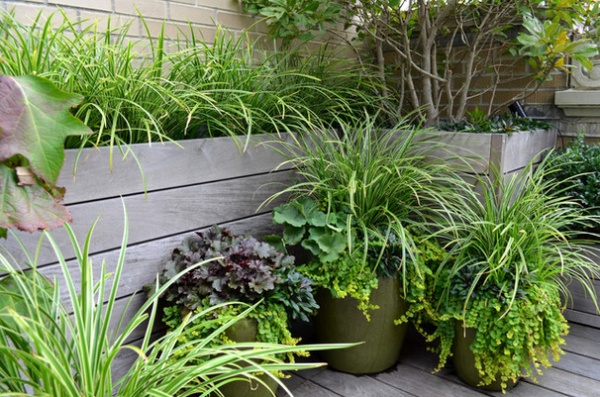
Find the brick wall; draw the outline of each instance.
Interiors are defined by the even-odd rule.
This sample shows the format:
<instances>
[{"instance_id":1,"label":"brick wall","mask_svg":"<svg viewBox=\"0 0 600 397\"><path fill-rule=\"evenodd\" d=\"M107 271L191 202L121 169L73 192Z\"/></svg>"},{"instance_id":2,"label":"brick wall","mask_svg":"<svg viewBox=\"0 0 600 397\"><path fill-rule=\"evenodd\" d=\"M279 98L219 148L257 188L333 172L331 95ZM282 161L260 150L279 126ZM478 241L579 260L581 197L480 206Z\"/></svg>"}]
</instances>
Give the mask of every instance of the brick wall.
<instances>
[{"instance_id":1,"label":"brick wall","mask_svg":"<svg viewBox=\"0 0 600 397\"><path fill-rule=\"evenodd\" d=\"M254 32L258 35L266 33L266 27L262 24L255 24L255 19L243 12L241 2L237 0L0 0L0 9L6 11L13 10L18 20L24 23L32 21L40 11L45 17L61 8L71 21L94 20L99 20L99 27L105 26L103 22L110 16L113 26L129 22L133 23L129 32L133 37L144 35L144 29L137 11L143 16L154 37L160 32L161 26L165 21L165 34L172 39L176 38L180 29L188 30L188 22L192 24L202 36L207 43L213 43L217 24L221 24L233 32L240 32L250 27L250 32Z\"/></svg>"}]
</instances>

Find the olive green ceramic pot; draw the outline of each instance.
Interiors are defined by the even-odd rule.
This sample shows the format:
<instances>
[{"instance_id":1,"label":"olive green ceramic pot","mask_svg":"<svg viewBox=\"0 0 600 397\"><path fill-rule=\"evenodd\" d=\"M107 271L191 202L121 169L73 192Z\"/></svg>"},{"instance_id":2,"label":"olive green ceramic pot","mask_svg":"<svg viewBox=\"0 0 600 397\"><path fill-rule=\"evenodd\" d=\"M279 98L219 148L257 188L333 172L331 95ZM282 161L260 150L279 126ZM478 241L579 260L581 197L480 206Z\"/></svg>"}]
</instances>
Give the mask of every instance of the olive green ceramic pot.
<instances>
[{"instance_id":1,"label":"olive green ceramic pot","mask_svg":"<svg viewBox=\"0 0 600 397\"><path fill-rule=\"evenodd\" d=\"M478 371L475 366L475 357L470 347L473 342L474 342L477 330L473 328L464 328L461 322L457 321L455 325L455 336L452 347L454 368L459 378L466 383L472 386L491 391L502 391L501 382L499 378L491 384L480 386L481 378ZM514 387L517 382L507 381L507 389Z\"/></svg>"},{"instance_id":2,"label":"olive green ceramic pot","mask_svg":"<svg viewBox=\"0 0 600 397\"><path fill-rule=\"evenodd\" d=\"M399 280L391 278L379 278L378 283L378 288L372 291L370 303L380 307L376 310L369 311L371 318L369 322L363 313L357 309L357 300L350 298L339 299L332 297L331 293L327 290L320 291L316 297L320 307L315 322L316 339L322 343L346 343L365 342L360 345L346 349L323 351L321 355L331 368L344 372L354 374L369 374L383 371L395 365L398 360L408 324L395 325L394 321L406 313L407 305L401 297Z\"/></svg>"},{"instance_id":3,"label":"olive green ceramic pot","mask_svg":"<svg viewBox=\"0 0 600 397\"><path fill-rule=\"evenodd\" d=\"M234 381L220 387L219 390L226 397L272 397L278 388L278 383L269 376L263 374L258 377L267 384L268 388L256 381ZM244 318L225 331L228 338L236 342L255 342L257 339L257 321L253 319Z\"/></svg>"}]
</instances>

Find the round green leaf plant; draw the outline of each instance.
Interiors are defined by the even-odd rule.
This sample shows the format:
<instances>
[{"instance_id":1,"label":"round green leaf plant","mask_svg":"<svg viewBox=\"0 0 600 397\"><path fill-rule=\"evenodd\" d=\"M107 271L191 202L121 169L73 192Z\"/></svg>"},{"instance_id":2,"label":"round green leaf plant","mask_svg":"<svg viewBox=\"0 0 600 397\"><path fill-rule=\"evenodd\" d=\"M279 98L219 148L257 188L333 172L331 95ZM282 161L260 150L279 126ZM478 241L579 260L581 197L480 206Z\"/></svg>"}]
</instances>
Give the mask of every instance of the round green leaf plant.
<instances>
[{"instance_id":1,"label":"round green leaf plant","mask_svg":"<svg viewBox=\"0 0 600 397\"><path fill-rule=\"evenodd\" d=\"M403 296L411 297L410 289L423 285L422 263L426 259L417 257L421 251L420 244L434 220L436 211L443 211L444 202L453 195L451 185L460 184L444 164L426 161L426 130L417 129L405 123L400 123L388 130L381 130L370 115L365 115L365 119L354 123L341 123L338 130L315 131L295 136L292 142L286 143L280 153L287 158L286 165L295 167L299 176L297 183L282 192L292 194L287 203L275 209L273 215L274 222L284 226L283 243L289 245L299 244L313 255L311 260L299 268L321 287L328 289L334 297L342 298L348 296L358 300L360 309L364 312L368 309L371 290L377 287L379 277L393 276L401 279ZM395 246L393 255L397 257L393 269L383 263L392 239Z\"/></svg>"},{"instance_id":2,"label":"round green leaf plant","mask_svg":"<svg viewBox=\"0 0 600 397\"><path fill-rule=\"evenodd\" d=\"M358 308L369 318L368 311L378 308L370 303L371 290L378 288L378 276L395 277L400 269L404 270L403 278L410 280L404 290L405 299L412 304L403 321L416 316L413 310L421 310L425 286L421 272L428 272L430 262L440 262L446 253L436 240L424 235L413 228L408 228L405 233L410 233L414 260L418 261L417 266L402 266L408 255L404 237L391 229L371 237L367 246L357 236L356 227L349 214L324 212L309 198L304 197L276 207L273 213L273 222L284 225L283 237L271 236L270 240L275 244L292 245L299 244L311 254L311 259L298 268L318 285L329 290L334 297L339 298L351 297L358 301Z\"/></svg>"}]
</instances>

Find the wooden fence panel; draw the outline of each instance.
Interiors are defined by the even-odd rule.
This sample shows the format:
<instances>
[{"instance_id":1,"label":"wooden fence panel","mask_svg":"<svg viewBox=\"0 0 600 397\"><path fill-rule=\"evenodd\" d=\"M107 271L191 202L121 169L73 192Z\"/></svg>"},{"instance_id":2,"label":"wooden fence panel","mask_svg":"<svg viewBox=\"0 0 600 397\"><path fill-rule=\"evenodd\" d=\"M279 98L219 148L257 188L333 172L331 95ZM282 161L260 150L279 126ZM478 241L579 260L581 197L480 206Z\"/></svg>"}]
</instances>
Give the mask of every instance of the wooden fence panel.
<instances>
[{"instance_id":1,"label":"wooden fence panel","mask_svg":"<svg viewBox=\"0 0 600 397\"><path fill-rule=\"evenodd\" d=\"M126 260L112 323L115 328L121 314L125 312L125 322L139 309L145 298L140 292L143 285L152 283L182 239L195 231L217 224L226 225L237 233L251 234L257 237L279 232L279 227L272 224L270 212L277 201L258 209L263 202L289 184L294 172L285 167L272 172L284 159L260 142L274 138L267 136L259 136L254 138L246 151L242 152L243 139L221 138L148 145L132 145L124 159L116 148L110 171L110 153L108 148L67 151L65 163L58 184L67 188L65 202L73 216L72 228L82 245L89 228L99 216L91 243L91 254L96 280L104 261L108 272L112 272L117 262L123 234L125 207L129 222L129 234ZM62 274L51 245L45 240L41 245L38 264L39 270L48 277L61 282ZM56 229L51 232L67 259L71 275L77 284L80 279L80 273L65 229ZM25 257L14 236L10 236L1 245L24 266ZM29 234L17 232L18 236L32 253L35 249L42 233ZM115 366L115 375L119 376L123 374L132 358L125 355ZM140 328L129 339L133 344L143 335L144 329ZM63 288L62 295L65 299L67 291Z\"/></svg>"}]
</instances>

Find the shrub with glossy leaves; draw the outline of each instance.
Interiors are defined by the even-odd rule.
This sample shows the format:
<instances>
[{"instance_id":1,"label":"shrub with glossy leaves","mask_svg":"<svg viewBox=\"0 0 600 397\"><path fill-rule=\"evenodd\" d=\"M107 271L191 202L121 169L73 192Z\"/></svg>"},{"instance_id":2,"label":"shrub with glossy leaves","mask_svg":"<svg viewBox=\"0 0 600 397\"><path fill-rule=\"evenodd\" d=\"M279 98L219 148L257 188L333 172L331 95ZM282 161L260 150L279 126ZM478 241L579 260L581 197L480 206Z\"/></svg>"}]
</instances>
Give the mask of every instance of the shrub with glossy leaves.
<instances>
[{"instance_id":1,"label":"shrub with glossy leaves","mask_svg":"<svg viewBox=\"0 0 600 397\"><path fill-rule=\"evenodd\" d=\"M550 156L550 160L555 166L557 171L549 176L558 181L553 192L562 194L571 197L576 200L584 207L586 212L591 215L600 216L600 196L598 193L600 190L600 146L586 143L583 135L579 135L567 148L561 151L553 152ZM600 231L600 227L596 226L597 227L590 229L596 232Z\"/></svg>"}]
</instances>

